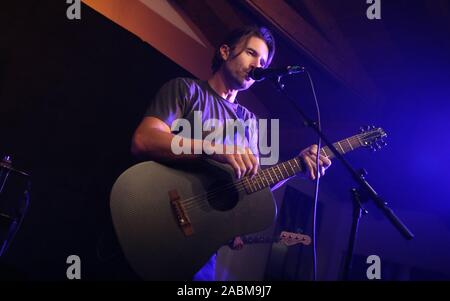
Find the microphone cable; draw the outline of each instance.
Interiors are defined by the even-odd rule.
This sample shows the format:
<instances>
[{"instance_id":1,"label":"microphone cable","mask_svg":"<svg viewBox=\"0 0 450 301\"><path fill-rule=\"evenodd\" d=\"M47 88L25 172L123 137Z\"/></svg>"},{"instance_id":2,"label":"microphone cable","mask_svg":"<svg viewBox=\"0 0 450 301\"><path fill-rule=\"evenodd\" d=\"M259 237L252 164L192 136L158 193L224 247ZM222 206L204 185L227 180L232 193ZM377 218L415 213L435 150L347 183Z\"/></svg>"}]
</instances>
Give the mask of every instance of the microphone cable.
<instances>
[{"instance_id":1,"label":"microphone cable","mask_svg":"<svg viewBox=\"0 0 450 301\"><path fill-rule=\"evenodd\" d=\"M316 167L315 187L314 198L313 210L312 233L313 255L313 280L316 281L317 279L317 246L316 242L317 222L317 216L318 200L320 180L320 173L321 169L320 164L320 153L322 141L320 134L318 136L317 146ZM314 84L311 76L308 70L301 68L301 72L305 72L307 74L315 103L317 114L317 119L316 123L310 124L308 126L317 126L317 128L321 133L321 120L319 104L318 102ZM274 80L275 85L277 86L279 91L284 93L294 104L296 103L294 99L284 90L284 84L281 83L280 80L282 76L279 76L277 80ZM297 108L305 120L310 119L306 117L298 107ZM310 120L306 124L310 123Z\"/></svg>"},{"instance_id":2,"label":"microphone cable","mask_svg":"<svg viewBox=\"0 0 450 301\"><path fill-rule=\"evenodd\" d=\"M317 146L316 167L317 167L315 183L315 188L313 206L312 236L313 250L313 281L317 281L317 247L316 243L317 221L317 215L318 201L320 178L320 173L321 169L320 164L321 136L318 137ZM305 70L307 75L310 83L316 107L317 115L317 127L321 132L321 123L320 110L317 98L314 84L309 72L310 71Z\"/></svg>"}]
</instances>

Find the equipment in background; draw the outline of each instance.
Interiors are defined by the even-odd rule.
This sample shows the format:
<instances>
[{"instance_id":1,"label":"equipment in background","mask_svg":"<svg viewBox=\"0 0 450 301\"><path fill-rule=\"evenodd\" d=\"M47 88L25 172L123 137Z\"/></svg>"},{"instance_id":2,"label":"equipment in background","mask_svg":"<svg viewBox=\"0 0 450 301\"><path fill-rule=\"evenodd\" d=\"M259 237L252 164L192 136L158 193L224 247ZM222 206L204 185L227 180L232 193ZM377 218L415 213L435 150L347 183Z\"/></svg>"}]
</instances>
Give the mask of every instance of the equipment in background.
<instances>
[{"instance_id":1,"label":"equipment in background","mask_svg":"<svg viewBox=\"0 0 450 301\"><path fill-rule=\"evenodd\" d=\"M30 196L30 192L31 183L29 174L14 168L12 164L12 160L10 156L5 156L0 163L0 257L4 255L10 245L22 222L29 206Z\"/></svg>"}]
</instances>

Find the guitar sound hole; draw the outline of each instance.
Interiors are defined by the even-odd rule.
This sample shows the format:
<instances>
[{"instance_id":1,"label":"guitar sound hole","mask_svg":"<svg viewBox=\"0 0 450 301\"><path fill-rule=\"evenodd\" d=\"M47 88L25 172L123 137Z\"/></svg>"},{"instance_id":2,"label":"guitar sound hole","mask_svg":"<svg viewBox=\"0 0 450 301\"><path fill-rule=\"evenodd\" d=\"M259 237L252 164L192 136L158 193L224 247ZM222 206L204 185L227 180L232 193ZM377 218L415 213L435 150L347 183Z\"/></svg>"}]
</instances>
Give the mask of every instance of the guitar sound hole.
<instances>
[{"instance_id":1,"label":"guitar sound hole","mask_svg":"<svg viewBox=\"0 0 450 301\"><path fill-rule=\"evenodd\" d=\"M208 195L207 199L210 206L216 210L223 211L230 210L236 206L238 201L238 193L234 186L228 181L214 181L208 188Z\"/></svg>"}]
</instances>

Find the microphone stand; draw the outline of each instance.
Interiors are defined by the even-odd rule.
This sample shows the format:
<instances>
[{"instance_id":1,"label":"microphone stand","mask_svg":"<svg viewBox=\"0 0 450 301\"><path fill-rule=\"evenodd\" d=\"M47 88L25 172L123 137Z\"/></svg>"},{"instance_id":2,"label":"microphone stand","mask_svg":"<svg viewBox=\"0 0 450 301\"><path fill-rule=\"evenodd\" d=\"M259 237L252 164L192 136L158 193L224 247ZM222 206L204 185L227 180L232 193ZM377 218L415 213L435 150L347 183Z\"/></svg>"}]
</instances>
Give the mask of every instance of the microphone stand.
<instances>
[{"instance_id":1,"label":"microphone stand","mask_svg":"<svg viewBox=\"0 0 450 301\"><path fill-rule=\"evenodd\" d=\"M406 226L395 214L392 209L388 207L388 203L381 198L365 178L367 172L363 169L359 172L356 171L346 159L342 156L319 128L316 122L309 118L298 105L294 98L289 95L285 90L285 84L281 83L281 75L274 80L274 82L278 89L293 105L304 121L305 126L312 128L317 133L339 161L343 163L343 164L354 180L358 187L352 189L353 199L353 220L351 234L350 234L348 251L345 264L344 279L348 281L352 264L355 246L360 218L363 213L369 213L362 206L362 202L367 201L371 199L396 229L402 234L404 238L410 240L414 238L414 235ZM312 81L310 77L311 83L312 85Z\"/></svg>"}]
</instances>

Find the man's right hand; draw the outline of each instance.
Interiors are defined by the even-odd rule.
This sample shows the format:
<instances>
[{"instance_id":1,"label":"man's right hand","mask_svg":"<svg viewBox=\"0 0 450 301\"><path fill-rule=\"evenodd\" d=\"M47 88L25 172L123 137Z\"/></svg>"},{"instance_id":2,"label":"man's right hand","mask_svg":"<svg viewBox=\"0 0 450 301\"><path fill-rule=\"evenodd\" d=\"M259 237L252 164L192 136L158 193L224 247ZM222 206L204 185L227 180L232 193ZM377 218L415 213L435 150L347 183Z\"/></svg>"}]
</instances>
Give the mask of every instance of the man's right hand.
<instances>
[{"instance_id":1,"label":"man's right hand","mask_svg":"<svg viewBox=\"0 0 450 301\"><path fill-rule=\"evenodd\" d=\"M237 178L239 179L243 177L248 176L253 177L258 172L259 164L259 158L253 154L249 148L245 147L245 148L238 147L236 146L224 145L218 144L220 145L211 146L206 153L211 154L209 157L214 160L221 163L229 164L233 169Z\"/></svg>"}]
</instances>

